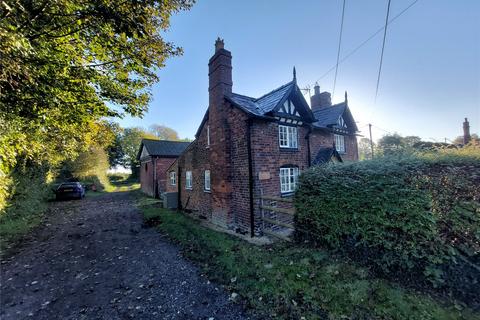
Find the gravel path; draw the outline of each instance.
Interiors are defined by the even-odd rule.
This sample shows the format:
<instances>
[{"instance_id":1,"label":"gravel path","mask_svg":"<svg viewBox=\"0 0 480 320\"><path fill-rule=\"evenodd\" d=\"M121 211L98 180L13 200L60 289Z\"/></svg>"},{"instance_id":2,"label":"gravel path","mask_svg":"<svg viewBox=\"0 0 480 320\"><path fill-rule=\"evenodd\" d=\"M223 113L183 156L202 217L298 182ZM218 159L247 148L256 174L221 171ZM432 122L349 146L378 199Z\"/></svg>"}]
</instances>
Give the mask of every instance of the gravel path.
<instances>
[{"instance_id":1,"label":"gravel path","mask_svg":"<svg viewBox=\"0 0 480 320\"><path fill-rule=\"evenodd\" d=\"M0 298L1 306L0 319L194 319L249 319L240 306L230 301L228 293L202 276L197 268L181 256L179 250L154 229L142 228L142 219L133 205L133 200L128 193L114 193L81 200L54 203L45 224L34 232L20 247L17 253L1 261Z\"/></svg>"}]
</instances>

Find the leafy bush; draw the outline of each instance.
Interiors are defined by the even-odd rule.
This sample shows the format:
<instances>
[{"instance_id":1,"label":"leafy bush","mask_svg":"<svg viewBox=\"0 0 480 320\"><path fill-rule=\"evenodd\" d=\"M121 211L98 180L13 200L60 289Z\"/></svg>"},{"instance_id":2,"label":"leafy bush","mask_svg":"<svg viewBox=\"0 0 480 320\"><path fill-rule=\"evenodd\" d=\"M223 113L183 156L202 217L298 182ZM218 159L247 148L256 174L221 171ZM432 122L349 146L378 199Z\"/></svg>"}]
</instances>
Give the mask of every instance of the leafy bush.
<instances>
[{"instance_id":1,"label":"leafy bush","mask_svg":"<svg viewBox=\"0 0 480 320\"><path fill-rule=\"evenodd\" d=\"M107 175L107 171L109 167L108 155L103 148L96 146L90 148L88 151L80 153L76 159L72 161L67 161L61 171L60 178L62 180L74 178L79 180L88 185L94 184L101 189L111 189L110 181Z\"/></svg>"},{"instance_id":2,"label":"leafy bush","mask_svg":"<svg viewBox=\"0 0 480 320\"><path fill-rule=\"evenodd\" d=\"M183 255L198 264L203 274L207 275L210 280L223 284L227 289L238 294L247 307L255 310L259 319L421 319L429 320L480 319L478 314L473 313L467 308L456 307L451 299L439 302L426 295L394 285L383 279L369 276L368 271L346 259L326 251L285 243L279 243L272 246L255 246L233 236L209 229L184 214L159 208L159 201L137 193L137 204L143 214L146 223L153 220L160 231L178 244L182 249Z\"/></svg>"},{"instance_id":3,"label":"leafy bush","mask_svg":"<svg viewBox=\"0 0 480 320\"><path fill-rule=\"evenodd\" d=\"M46 200L53 195L48 183L48 172L47 168L39 166L18 166L8 177L10 184L8 191L8 196L6 199L6 206L0 210L0 250L3 252L7 248L8 244L27 232L41 221L42 216L47 208Z\"/></svg>"},{"instance_id":4,"label":"leafy bush","mask_svg":"<svg viewBox=\"0 0 480 320\"><path fill-rule=\"evenodd\" d=\"M302 175L295 201L297 212L295 219L296 230L295 237L297 241L305 241L343 251L358 260L370 264L374 270L387 274L402 271L413 277L427 277L435 286L442 285L455 288L459 285L448 279L447 272L454 265L462 267L476 288L480 291L480 273L474 264L480 254L480 153L478 147L468 150L452 150L404 156L378 158L373 160L312 168ZM479 298L460 288L460 295L468 300Z\"/></svg>"}]
</instances>

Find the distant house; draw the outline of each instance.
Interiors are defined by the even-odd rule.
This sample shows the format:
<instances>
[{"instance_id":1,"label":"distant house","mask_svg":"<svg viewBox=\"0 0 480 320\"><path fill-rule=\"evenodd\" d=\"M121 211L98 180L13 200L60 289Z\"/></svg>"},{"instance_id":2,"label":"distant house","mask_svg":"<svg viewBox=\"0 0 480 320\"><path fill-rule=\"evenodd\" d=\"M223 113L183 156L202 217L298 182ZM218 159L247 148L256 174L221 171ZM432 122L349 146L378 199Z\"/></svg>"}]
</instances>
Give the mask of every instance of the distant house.
<instances>
[{"instance_id":1,"label":"distant house","mask_svg":"<svg viewBox=\"0 0 480 320\"><path fill-rule=\"evenodd\" d=\"M316 84L310 107L297 85L295 70L293 76L293 80L258 98L233 93L231 53L224 49L223 41L218 39L215 45L215 53L209 61L209 106L197 131L196 138L167 170L166 192L178 192L178 204L180 208L187 209L217 225L253 235L259 233L261 222L260 216L261 196L282 197L291 197L296 189L299 174L310 166L331 161L358 160L358 152L356 136L358 130L349 108L346 93L344 102L332 105L330 92L320 92L320 87Z\"/></svg>"},{"instance_id":2,"label":"distant house","mask_svg":"<svg viewBox=\"0 0 480 320\"><path fill-rule=\"evenodd\" d=\"M140 174L141 190L147 194L154 197L158 197L161 193L165 191L166 181L166 171L178 157L188 146L190 142L143 139L138 152L137 158L140 162Z\"/></svg>"}]
</instances>

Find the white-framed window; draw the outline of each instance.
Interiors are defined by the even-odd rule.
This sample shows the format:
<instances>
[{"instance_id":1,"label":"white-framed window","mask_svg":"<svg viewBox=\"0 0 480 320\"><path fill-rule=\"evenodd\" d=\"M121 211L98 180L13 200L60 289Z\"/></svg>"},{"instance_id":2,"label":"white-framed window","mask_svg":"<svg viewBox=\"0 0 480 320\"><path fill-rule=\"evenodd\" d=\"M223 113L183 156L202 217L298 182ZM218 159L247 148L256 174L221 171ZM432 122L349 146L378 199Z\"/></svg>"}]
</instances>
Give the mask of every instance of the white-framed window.
<instances>
[{"instance_id":1,"label":"white-framed window","mask_svg":"<svg viewBox=\"0 0 480 320\"><path fill-rule=\"evenodd\" d=\"M346 152L345 145L345 136L343 135L334 134L335 143L336 151L340 153L344 153Z\"/></svg>"},{"instance_id":2,"label":"white-framed window","mask_svg":"<svg viewBox=\"0 0 480 320\"><path fill-rule=\"evenodd\" d=\"M173 171L171 172L170 173L170 184L172 185L176 185L176 173L177 172Z\"/></svg>"},{"instance_id":3,"label":"white-framed window","mask_svg":"<svg viewBox=\"0 0 480 320\"><path fill-rule=\"evenodd\" d=\"M192 189L192 171L186 171L186 186L185 184L186 189Z\"/></svg>"},{"instance_id":4,"label":"white-framed window","mask_svg":"<svg viewBox=\"0 0 480 320\"><path fill-rule=\"evenodd\" d=\"M205 170L204 175L204 190L206 191L210 191L211 189L210 172L210 170Z\"/></svg>"},{"instance_id":5,"label":"white-framed window","mask_svg":"<svg viewBox=\"0 0 480 320\"><path fill-rule=\"evenodd\" d=\"M297 167L288 167L284 168L280 168L280 175L281 193L289 193L295 191L297 186L299 173L299 168Z\"/></svg>"},{"instance_id":6,"label":"white-framed window","mask_svg":"<svg viewBox=\"0 0 480 320\"><path fill-rule=\"evenodd\" d=\"M285 148L297 148L298 146L298 138L297 127L289 126L279 125L279 143L280 147Z\"/></svg>"},{"instance_id":7,"label":"white-framed window","mask_svg":"<svg viewBox=\"0 0 480 320\"><path fill-rule=\"evenodd\" d=\"M210 127L211 126L207 125L207 147L211 146L210 145Z\"/></svg>"}]
</instances>

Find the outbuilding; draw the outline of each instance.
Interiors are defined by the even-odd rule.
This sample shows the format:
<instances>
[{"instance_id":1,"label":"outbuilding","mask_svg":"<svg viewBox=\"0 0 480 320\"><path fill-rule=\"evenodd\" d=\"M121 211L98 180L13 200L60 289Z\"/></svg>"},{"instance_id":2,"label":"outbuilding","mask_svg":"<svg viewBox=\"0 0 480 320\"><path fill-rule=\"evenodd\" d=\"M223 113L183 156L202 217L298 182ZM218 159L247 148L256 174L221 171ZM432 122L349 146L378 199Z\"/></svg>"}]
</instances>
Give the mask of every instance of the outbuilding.
<instances>
[{"instance_id":1,"label":"outbuilding","mask_svg":"<svg viewBox=\"0 0 480 320\"><path fill-rule=\"evenodd\" d=\"M140 174L139 172L141 186L141 190L150 196L158 198L161 193L165 191L166 181L166 171L174 162L179 156L188 146L191 142L186 142L162 140L143 139L140 146L137 157L140 162Z\"/></svg>"}]
</instances>

